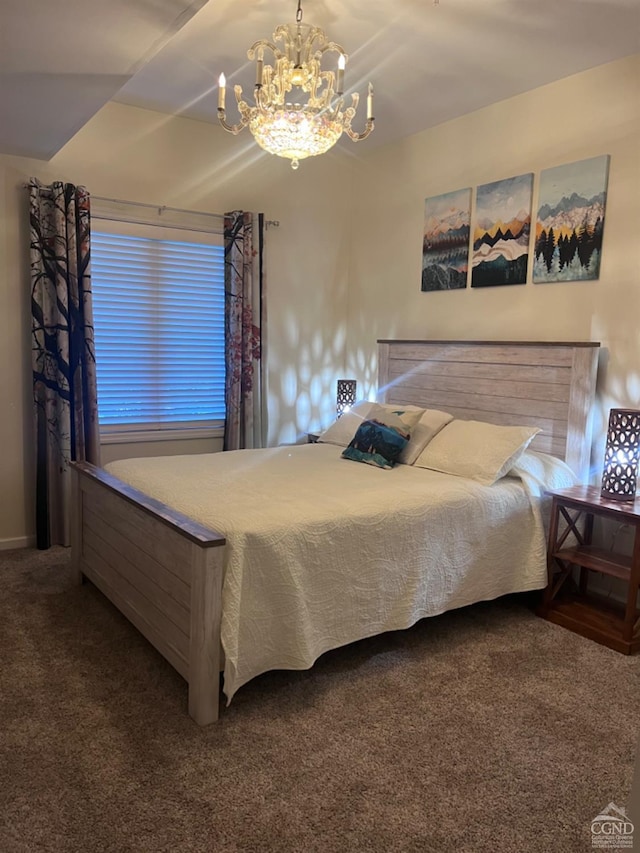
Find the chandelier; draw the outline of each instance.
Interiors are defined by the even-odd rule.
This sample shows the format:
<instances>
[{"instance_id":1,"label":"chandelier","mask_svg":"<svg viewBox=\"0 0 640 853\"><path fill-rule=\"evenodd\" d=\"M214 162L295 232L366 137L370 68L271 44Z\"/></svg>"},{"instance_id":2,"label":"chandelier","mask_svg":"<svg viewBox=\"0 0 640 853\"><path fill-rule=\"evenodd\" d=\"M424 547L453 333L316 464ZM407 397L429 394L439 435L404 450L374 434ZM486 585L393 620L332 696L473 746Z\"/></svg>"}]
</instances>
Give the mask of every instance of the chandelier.
<instances>
[{"instance_id":1,"label":"chandelier","mask_svg":"<svg viewBox=\"0 0 640 853\"><path fill-rule=\"evenodd\" d=\"M224 129L236 135L248 126L257 143L268 152L291 160L292 169L298 169L300 159L325 153L337 142L344 131L353 142L366 139L374 128L373 105L373 88L370 82L368 89L366 126L361 134L350 127L360 101L357 93L351 94L351 105L345 107L344 92L344 72L348 56L341 46L328 40L323 30L302 23L301 0L297 1L296 24L279 25L273 34L273 42L266 39L256 41L247 52L248 59L256 61L256 77L253 107L243 99L241 86L234 87L240 119L237 124L227 124L225 111L226 80L224 74L220 74L218 94L218 118ZM338 54L336 70L322 70L322 59L329 53ZM265 63L266 50L273 55L273 66Z\"/></svg>"}]
</instances>

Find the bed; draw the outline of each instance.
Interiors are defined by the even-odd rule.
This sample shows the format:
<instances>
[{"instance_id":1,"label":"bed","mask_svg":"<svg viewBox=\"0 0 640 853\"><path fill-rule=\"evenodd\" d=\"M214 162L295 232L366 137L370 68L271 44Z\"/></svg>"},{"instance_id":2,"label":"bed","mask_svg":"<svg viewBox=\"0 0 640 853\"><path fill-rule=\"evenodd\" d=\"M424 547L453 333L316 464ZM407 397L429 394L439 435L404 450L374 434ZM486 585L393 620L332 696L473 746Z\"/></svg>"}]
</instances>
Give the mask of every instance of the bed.
<instances>
[{"instance_id":1,"label":"bed","mask_svg":"<svg viewBox=\"0 0 640 853\"><path fill-rule=\"evenodd\" d=\"M541 428L510 475L490 485L407 464L385 471L341 459L342 446L326 443L155 460L141 459L112 463L106 471L82 462L74 464L73 562L79 580L88 578L106 595L188 682L188 712L201 726L217 720L219 711L220 671L224 671L224 691L228 700L250 678L271 668L305 669L325 651L388 630L407 627L424 617L508 593L540 588L546 584L543 518L540 507L544 487L564 485L562 470L586 478L590 453L590 413L594 395L598 344L434 341L378 341L379 401L387 404L444 410L458 420Z\"/></svg>"}]
</instances>

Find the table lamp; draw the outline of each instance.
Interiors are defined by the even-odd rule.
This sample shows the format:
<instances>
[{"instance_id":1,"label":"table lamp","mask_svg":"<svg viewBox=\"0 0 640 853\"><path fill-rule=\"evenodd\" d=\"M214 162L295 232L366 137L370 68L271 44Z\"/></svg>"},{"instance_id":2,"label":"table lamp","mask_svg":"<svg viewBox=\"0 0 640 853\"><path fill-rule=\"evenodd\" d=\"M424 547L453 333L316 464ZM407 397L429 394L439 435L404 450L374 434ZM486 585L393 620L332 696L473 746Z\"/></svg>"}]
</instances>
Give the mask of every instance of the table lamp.
<instances>
[{"instance_id":1,"label":"table lamp","mask_svg":"<svg viewBox=\"0 0 640 853\"><path fill-rule=\"evenodd\" d=\"M611 409L608 424L601 492L603 498L621 501L631 501L635 500L640 450L640 410L624 409Z\"/></svg>"},{"instance_id":2,"label":"table lamp","mask_svg":"<svg viewBox=\"0 0 640 853\"><path fill-rule=\"evenodd\" d=\"M337 379L337 416L339 417L351 408L356 399L356 393L357 381L353 379Z\"/></svg>"}]
</instances>

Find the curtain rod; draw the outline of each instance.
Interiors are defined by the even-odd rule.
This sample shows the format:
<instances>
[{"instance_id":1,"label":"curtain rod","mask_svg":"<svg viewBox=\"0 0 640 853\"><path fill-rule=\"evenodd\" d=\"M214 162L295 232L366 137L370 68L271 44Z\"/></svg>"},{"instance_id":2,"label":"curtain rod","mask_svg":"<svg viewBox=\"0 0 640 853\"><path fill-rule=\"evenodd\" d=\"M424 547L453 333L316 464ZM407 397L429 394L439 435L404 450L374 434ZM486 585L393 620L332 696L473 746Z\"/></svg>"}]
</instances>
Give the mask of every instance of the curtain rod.
<instances>
[{"instance_id":1,"label":"curtain rod","mask_svg":"<svg viewBox=\"0 0 640 853\"><path fill-rule=\"evenodd\" d=\"M127 205L146 208L156 211L160 214L165 211L195 215L209 216L216 219L225 219L223 214L191 210L164 205L156 205L148 203L130 201L122 199L98 196L90 193L90 198L96 201ZM277 220L265 219L265 228L273 227L278 228L281 223ZM39 185L37 189L46 191L48 187L44 185ZM24 188L29 188L35 184L31 183L24 183Z\"/></svg>"},{"instance_id":2,"label":"curtain rod","mask_svg":"<svg viewBox=\"0 0 640 853\"><path fill-rule=\"evenodd\" d=\"M222 214L178 208L166 205L160 205L108 197L104 197L91 193L89 193L91 199L100 202L104 202L120 204L151 209L161 214L164 210L168 211L187 214L209 216L220 219L225 218ZM38 191L48 191L49 187L34 181L23 184L25 188L30 188L36 184Z\"/></svg>"},{"instance_id":3,"label":"curtain rod","mask_svg":"<svg viewBox=\"0 0 640 853\"><path fill-rule=\"evenodd\" d=\"M100 202L107 202L152 209L160 213L167 211L186 214L208 216L219 219L225 218L222 214L200 211L184 209L165 205L157 205L114 198L104 197L96 195L90 194L91 199Z\"/></svg>"},{"instance_id":4,"label":"curtain rod","mask_svg":"<svg viewBox=\"0 0 640 853\"><path fill-rule=\"evenodd\" d=\"M145 203L133 202L119 199L109 198L92 195L91 198L98 201L122 204L133 205L140 207L145 207L157 210L160 214L166 210L172 212L208 216L219 219L224 219L224 214L211 213L207 212L190 210L163 205L154 205ZM266 228L272 227L276 228L280 226L279 220L264 219L264 223Z\"/></svg>"}]
</instances>

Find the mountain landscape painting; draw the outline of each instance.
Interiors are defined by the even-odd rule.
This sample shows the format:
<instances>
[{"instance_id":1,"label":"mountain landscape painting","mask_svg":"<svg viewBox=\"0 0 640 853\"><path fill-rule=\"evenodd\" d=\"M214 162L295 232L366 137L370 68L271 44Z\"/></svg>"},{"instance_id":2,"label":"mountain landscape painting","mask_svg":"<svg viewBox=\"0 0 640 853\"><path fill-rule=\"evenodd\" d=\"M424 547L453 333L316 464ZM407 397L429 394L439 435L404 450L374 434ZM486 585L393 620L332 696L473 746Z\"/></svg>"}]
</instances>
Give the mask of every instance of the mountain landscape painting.
<instances>
[{"instance_id":1,"label":"mountain landscape painting","mask_svg":"<svg viewBox=\"0 0 640 853\"><path fill-rule=\"evenodd\" d=\"M423 237L422 291L448 290L466 288L469 249L471 189L467 188L432 197L425 200L425 221Z\"/></svg>"},{"instance_id":2,"label":"mountain landscape painting","mask_svg":"<svg viewBox=\"0 0 640 853\"><path fill-rule=\"evenodd\" d=\"M475 288L502 285L525 284L527 276L531 217L533 174L530 173L482 185L477 188L475 223L473 235L472 275L471 286Z\"/></svg>"},{"instance_id":3,"label":"mountain landscape painting","mask_svg":"<svg viewBox=\"0 0 640 853\"><path fill-rule=\"evenodd\" d=\"M541 171L533 270L533 282L545 282L572 281L599 279L609 165L609 154L592 158Z\"/></svg>"}]
</instances>

